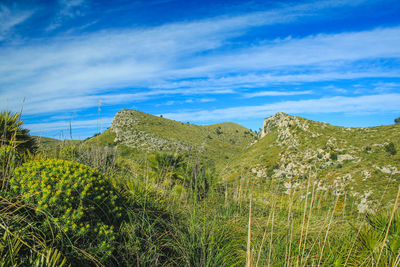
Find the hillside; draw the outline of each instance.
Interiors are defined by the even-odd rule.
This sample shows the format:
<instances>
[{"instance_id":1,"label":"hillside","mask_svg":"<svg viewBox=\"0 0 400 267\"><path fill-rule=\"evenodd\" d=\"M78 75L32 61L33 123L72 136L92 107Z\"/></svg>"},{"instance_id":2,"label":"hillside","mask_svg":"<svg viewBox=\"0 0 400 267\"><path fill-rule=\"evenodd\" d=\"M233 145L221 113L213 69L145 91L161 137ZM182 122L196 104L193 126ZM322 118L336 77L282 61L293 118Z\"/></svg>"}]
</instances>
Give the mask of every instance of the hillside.
<instances>
[{"instance_id":1,"label":"hillside","mask_svg":"<svg viewBox=\"0 0 400 267\"><path fill-rule=\"evenodd\" d=\"M39 260L54 258L54 265L61 266L66 263L76 266L305 266L399 266L400 236L398 203L400 198L400 157L396 150L399 146L400 125L365 128L338 127L280 113L266 119L259 135L237 124L225 123L207 126L191 125L132 110L122 110L116 115L110 128L103 133L83 141L60 141L42 137L37 155L28 153L20 157L5 145L1 160L0 179L0 218L4 226L0 228L0 266L12 266L9 254L23 266L42 266Z\"/></svg>"},{"instance_id":2,"label":"hillside","mask_svg":"<svg viewBox=\"0 0 400 267\"><path fill-rule=\"evenodd\" d=\"M312 179L317 191L331 189L356 200L358 212L372 211L376 206L389 204L396 192L400 179L400 156L395 150L400 147L400 125L394 125L366 128L357 128L339 127L288 115L284 113L278 113L273 116L265 119L260 140L230 161L224 178L228 179L239 175L252 177L258 185L264 185L276 181L280 182L282 191L289 192L290 189L306 188L308 179ZM394 150L390 147L394 144Z\"/></svg>"},{"instance_id":3,"label":"hillside","mask_svg":"<svg viewBox=\"0 0 400 267\"><path fill-rule=\"evenodd\" d=\"M117 146L125 158L135 162L143 161L146 154L158 151L178 153L204 161L217 169L222 181L230 182L233 187L240 179L251 179L262 192L271 183L279 183L281 192L288 192L292 189L299 190L305 188L310 178L318 190L333 190L354 200L357 205L355 209L362 213L372 211L380 205L385 205L392 200L400 180L400 153L395 153L400 146L400 125L393 125L365 128L340 127L285 114L280 112L265 120L259 136L246 128L234 123L223 123L206 126L200 126L171 120L138 111L124 109L117 113L110 128L104 133L89 140L88 143L96 143L104 145Z\"/></svg>"},{"instance_id":4,"label":"hillside","mask_svg":"<svg viewBox=\"0 0 400 267\"><path fill-rule=\"evenodd\" d=\"M246 128L234 123L224 123L206 126L199 126L167 119L134 110L124 109L117 113L113 120L111 127L104 133L90 140L89 143L99 142L104 145L117 145L123 150L141 154L155 151L176 152L188 155L194 157L200 157L216 163L219 163L239 153L244 149L249 146L257 139L257 135Z\"/></svg>"}]
</instances>

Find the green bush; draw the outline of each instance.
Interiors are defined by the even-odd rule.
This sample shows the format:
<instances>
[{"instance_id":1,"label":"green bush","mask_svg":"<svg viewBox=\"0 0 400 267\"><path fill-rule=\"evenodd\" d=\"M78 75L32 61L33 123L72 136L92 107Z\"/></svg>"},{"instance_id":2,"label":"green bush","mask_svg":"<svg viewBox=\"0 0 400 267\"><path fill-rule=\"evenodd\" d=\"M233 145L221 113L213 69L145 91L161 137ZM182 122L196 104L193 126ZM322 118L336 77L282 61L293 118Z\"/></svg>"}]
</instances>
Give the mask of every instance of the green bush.
<instances>
[{"instance_id":1,"label":"green bush","mask_svg":"<svg viewBox=\"0 0 400 267\"><path fill-rule=\"evenodd\" d=\"M393 142L388 143L390 144L385 145L385 147L384 147L386 152L392 155L395 155L397 152L395 147L393 143Z\"/></svg>"},{"instance_id":2,"label":"green bush","mask_svg":"<svg viewBox=\"0 0 400 267\"><path fill-rule=\"evenodd\" d=\"M17 148L20 152L24 152L28 151L31 153L35 152L37 148L37 145L33 137L29 136L29 130L22 127L23 121L20 120L20 113L14 113L2 111L0 113L0 145L10 145Z\"/></svg>"},{"instance_id":3,"label":"green bush","mask_svg":"<svg viewBox=\"0 0 400 267\"><path fill-rule=\"evenodd\" d=\"M43 232L53 236L53 228L59 229L56 239L62 241L64 236L70 241L70 245L65 246L65 241L59 242L60 249L68 253L73 246L81 249L103 260L109 257L114 249L116 236L115 227L119 227L122 209L119 203L119 199L112 185L101 175L86 165L68 161L55 159L28 162L15 169L14 175L9 182L12 194L21 195L26 204L36 207L36 217ZM76 254L74 248L72 252ZM45 220L41 217L45 216Z\"/></svg>"}]
</instances>

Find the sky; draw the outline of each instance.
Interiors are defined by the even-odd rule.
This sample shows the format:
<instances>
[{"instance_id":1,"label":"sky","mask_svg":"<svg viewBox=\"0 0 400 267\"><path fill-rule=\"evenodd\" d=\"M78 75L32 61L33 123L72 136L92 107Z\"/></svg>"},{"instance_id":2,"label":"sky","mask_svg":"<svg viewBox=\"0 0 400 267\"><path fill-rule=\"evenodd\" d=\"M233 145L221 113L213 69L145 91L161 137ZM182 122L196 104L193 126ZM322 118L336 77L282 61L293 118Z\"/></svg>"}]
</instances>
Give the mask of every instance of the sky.
<instances>
[{"instance_id":1,"label":"sky","mask_svg":"<svg viewBox=\"0 0 400 267\"><path fill-rule=\"evenodd\" d=\"M57 138L70 138L70 124L73 139L83 139L109 127L115 114L123 108L133 109L170 119L202 125L224 122L235 122L254 130L261 128L264 119L279 111L339 126L362 127L392 124L394 119L400 116L400 1L352 0L290 1L200 0L117 0L113 1L93 0L26 1L0 0L0 110L21 111L25 127L31 130L31 134Z\"/></svg>"}]
</instances>

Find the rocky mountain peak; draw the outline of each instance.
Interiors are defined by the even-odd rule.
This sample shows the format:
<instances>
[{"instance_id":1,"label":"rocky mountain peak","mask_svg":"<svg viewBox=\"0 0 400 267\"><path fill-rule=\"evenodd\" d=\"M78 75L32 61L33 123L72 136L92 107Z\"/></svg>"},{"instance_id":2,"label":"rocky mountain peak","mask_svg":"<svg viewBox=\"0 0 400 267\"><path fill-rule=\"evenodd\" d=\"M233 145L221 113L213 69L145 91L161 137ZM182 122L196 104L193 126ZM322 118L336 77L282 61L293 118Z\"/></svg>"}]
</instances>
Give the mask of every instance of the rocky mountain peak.
<instances>
[{"instance_id":1,"label":"rocky mountain peak","mask_svg":"<svg viewBox=\"0 0 400 267\"><path fill-rule=\"evenodd\" d=\"M282 128L286 128L291 126L297 122L297 118L289 115L283 112L279 112L274 115L265 119L263 125L261 135L261 137L263 137L273 130L273 129L277 127Z\"/></svg>"}]
</instances>

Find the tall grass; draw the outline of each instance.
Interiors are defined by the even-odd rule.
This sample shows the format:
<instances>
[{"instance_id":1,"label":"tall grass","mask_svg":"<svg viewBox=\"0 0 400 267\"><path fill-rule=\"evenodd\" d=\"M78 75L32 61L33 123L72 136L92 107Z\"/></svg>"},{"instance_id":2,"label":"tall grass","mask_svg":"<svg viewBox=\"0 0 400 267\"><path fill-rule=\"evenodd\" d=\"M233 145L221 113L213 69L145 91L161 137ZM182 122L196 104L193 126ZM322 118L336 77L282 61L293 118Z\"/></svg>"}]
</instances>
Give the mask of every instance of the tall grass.
<instances>
[{"instance_id":1,"label":"tall grass","mask_svg":"<svg viewBox=\"0 0 400 267\"><path fill-rule=\"evenodd\" d=\"M305 175L303 183L286 194L280 181L269 177L264 180L258 180L243 169L232 179L223 179L214 172L212 166L202 163L194 154L178 163L176 155L159 157L159 162L152 162L156 157L146 156L138 163L130 165L118 149L91 143L61 142L50 149L42 149L41 153L18 160L16 151L3 152L1 164L0 219L0 266L61 266L69 264L79 265L72 255L64 253L58 244L68 242L68 235L59 235L60 229L54 224L50 233L44 234L32 211L36 208L25 204L21 196L11 198L8 192L7 181L13 174L13 169L24 160L39 160L43 158L61 158L79 162L90 166L108 176L124 200L125 215L118 231L117 247L108 260L103 261L81 250L77 244L69 244L77 252L86 256L86 265L97 266L275 266L398 266L400 262L400 224L398 208L399 195L393 197L394 205L390 212L364 216L353 210L357 203L345 189L339 195L332 189L320 189L316 183L316 174L311 170Z\"/></svg>"}]
</instances>

